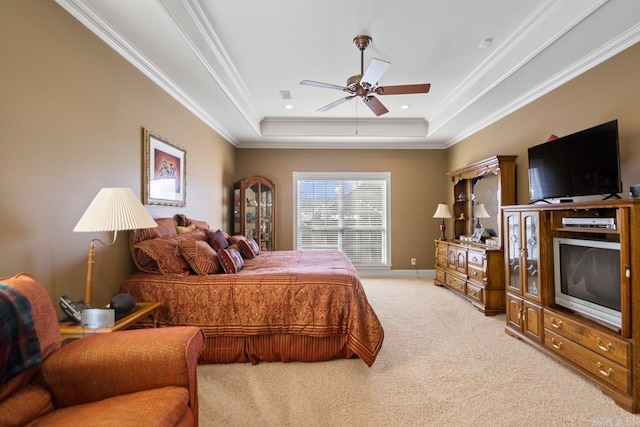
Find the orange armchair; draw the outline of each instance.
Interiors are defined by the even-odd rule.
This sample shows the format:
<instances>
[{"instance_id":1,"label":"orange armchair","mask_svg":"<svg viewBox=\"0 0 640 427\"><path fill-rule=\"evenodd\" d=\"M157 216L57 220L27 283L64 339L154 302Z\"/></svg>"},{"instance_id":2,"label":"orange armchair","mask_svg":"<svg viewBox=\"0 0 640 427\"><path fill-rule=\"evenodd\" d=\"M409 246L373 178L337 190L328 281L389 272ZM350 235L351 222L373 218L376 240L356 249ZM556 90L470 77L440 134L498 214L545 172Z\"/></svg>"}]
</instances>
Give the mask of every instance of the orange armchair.
<instances>
[{"instance_id":1,"label":"orange armchair","mask_svg":"<svg viewBox=\"0 0 640 427\"><path fill-rule=\"evenodd\" d=\"M0 322L9 309L7 300L20 299L19 309L35 332L39 348L39 354L29 367L26 344L17 352L11 353L5 326L0 332L0 364L8 372L1 372L0 382L0 426L45 425L135 426L140 425L173 426L190 426L198 424L197 361L204 342L204 334L197 327L179 327L132 330L96 335L76 340L61 348L57 315L46 291L29 275L23 273L11 278L0 278L0 293L12 294L0 301ZM19 366L17 354L25 356L27 366L20 372L11 372L10 365ZM24 343L27 329L19 325L16 333ZM30 303L25 311L24 300Z\"/></svg>"}]
</instances>

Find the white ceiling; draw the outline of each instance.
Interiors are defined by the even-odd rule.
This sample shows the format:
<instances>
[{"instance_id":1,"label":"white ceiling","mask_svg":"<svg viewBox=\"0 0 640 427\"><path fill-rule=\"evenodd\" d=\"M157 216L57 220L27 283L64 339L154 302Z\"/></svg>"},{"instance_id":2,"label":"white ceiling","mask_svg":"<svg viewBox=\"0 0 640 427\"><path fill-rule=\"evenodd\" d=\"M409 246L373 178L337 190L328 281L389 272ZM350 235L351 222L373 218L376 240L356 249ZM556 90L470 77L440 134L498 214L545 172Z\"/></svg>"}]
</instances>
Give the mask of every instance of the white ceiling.
<instances>
[{"instance_id":1,"label":"white ceiling","mask_svg":"<svg viewBox=\"0 0 640 427\"><path fill-rule=\"evenodd\" d=\"M290 0L56 0L60 5L187 108L237 147L286 148L446 148L528 103L640 40L640 0L328 0L316 1ZM360 72L360 53L351 41L359 34L371 35L373 42L364 53L364 68L375 57L392 63L379 82L380 86L431 82L429 94L378 96L390 112L378 118L357 98L323 113L315 110L347 95L341 91L298 85L305 79L345 86L347 78ZM494 39L490 47L482 49L478 46L487 38ZM282 99L282 90L290 93L291 99Z\"/></svg>"}]
</instances>

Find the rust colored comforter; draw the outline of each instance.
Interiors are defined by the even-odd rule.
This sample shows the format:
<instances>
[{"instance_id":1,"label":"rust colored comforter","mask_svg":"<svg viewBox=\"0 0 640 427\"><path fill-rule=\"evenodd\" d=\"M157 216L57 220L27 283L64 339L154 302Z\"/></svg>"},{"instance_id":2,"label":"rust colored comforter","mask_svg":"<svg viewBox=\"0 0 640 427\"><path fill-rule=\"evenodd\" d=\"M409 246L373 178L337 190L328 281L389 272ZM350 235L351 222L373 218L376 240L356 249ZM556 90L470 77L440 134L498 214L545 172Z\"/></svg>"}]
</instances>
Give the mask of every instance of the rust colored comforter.
<instances>
[{"instance_id":1,"label":"rust colored comforter","mask_svg":"<svg viewBox=\"0 0 640 427\"><path fill-rule=\"evenodd\" d=\"M202 328L208 340L201 363L258 361L262 360L301 361L325 360L333 358L359 356L369 367L373 364L382 344L384 335L383 328L368 301L356 271L349 259L339 251L276 251L262 253L253 259L245 259L244 268L237 274L190 275L186 277L174 278L156 274L136 273L127 278L121 287L121 292L131 293L137 301L162 301L159 322L173 325L196 325Z\"/></svg>"}]
</instances>

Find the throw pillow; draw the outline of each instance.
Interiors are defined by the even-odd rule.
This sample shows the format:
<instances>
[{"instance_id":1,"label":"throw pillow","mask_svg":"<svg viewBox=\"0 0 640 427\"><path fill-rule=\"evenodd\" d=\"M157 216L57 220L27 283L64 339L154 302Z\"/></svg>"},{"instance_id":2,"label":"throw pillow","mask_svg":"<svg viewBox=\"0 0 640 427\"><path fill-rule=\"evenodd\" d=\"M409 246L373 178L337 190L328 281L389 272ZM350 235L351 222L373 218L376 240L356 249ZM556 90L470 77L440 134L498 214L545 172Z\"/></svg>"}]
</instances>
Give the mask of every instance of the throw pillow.
<instances>
[{"instance_id":1,"label":"throw pillow","mask_svg":"<svg viewBox=\"0 0 640 427\"><path fill-rule=\"evenodd\" d=\"M241 255L246 258L253 258L260 254L260 249L257 243L254 239L248 239L244 240L241 240L239 243Z\"/></svg>"},{"instance_id":2,"label":"throw pillow","mask_svg":"<svg viewBox=\"0 0 640 427\"><path fill-rule=\"evenodd\" d=\"M152 239L140 242L135 245L134 249L143 253L153 262L144 266L148 269L142 271L169 275L185 276L189 274L190 268L189 264L180 253L179 244L191 240L205 240L205 233L201 230L196 230L189 233Z\"/></svg>"},{"instance_id":3,"label":"throw pillow","mask_svg":"<svg viewBox=\"0 0 640 427\"><path fill-rule=\"evenodd\" d=\"M177 235L178 234L184 234L195 230L196 229L196 225L194 224L192 224L188 226L176 226Z\"/></svg>"},{"instance_id":4,"label":"throw pillow","mask_svg":"<svg viewBox=\"0 0 640 427\"><path fill-rule=\"evenodd\" d=\"M213 232L206 229L207 241L211 246L214 250L219 251L222 249L226 249L229 245L226 234L219 229Z\"/></svg>"},{"instance_id":5,"label":"throw pillow","mask_svg":"<svg viewBox=\"0 0 640 427\"><path fill-rule=\"evenodd\" d=\"M209 244L205 241L186 241L179 244L179 247L182 255L189 264L192 270L197 274L202 275L213 274L219 272L221 269L220 261L217 254Z\"/></svg>"},{"instance_id":6,"label":"throw pillow","mask_svg":"<svg viewBox=\"0 0 640 427\"><path fill-rule=\"evenodd\" d=\"M218 252L218 256L225 273L230 274L238 273L244 266L244 262L239 252L234 248L229 248L227 249L222 249Z\"/></svg>"}]
</instances>

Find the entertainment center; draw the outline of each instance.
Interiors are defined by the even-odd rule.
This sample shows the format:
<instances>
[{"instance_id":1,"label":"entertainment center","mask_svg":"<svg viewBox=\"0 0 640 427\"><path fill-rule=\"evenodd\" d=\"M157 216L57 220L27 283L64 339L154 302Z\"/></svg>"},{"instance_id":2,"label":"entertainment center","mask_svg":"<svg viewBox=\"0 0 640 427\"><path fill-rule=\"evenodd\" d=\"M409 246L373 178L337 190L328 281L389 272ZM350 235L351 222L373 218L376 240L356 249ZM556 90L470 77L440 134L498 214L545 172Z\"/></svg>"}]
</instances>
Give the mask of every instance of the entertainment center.
<instances>
[{"instance_id":1,"label":"entertainment center","mask_svg":"<svg viewBox=\"0 0 640 427\"><path fill-rule=\"evenodd\" d=\"M504 253L507 321L505 329L507 333L528 343L597 384L603 392L612 397L618 405L635 414L640 410L640 273L640 199L611 199L602 201L570 203L536 204L503 207L503 247Z\"/></svg>"}]
</instances>

